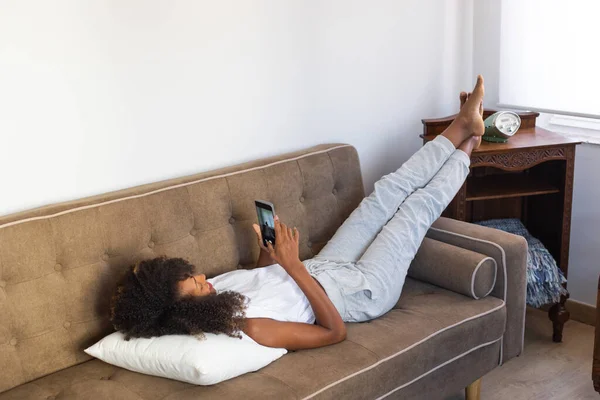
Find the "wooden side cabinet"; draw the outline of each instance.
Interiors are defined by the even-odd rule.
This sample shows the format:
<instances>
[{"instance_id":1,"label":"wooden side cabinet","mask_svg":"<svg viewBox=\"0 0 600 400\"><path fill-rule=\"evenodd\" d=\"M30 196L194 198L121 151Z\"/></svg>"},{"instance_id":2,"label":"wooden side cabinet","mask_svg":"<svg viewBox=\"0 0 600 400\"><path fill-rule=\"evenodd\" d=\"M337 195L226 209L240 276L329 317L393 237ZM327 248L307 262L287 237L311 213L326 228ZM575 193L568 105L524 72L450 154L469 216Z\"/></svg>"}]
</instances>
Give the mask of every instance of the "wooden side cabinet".
<instances>
[{"instance_id":1,"label":"wooden side cabinet","mask_svg":"<svg viewBox=\"0 0 600 400\"><path fill-rule=\"evenodd\" d=\"M533 235L541 240L557 262L566 277L568 269L575 149L579 142L535 126L536 119L540 113L524 112L519 114L522 121L521 127L507 143L491 143L483 141L479 149L472 152L471 159L471 171L466 181L443 215L455 219L471 222L500 218L519 218ZM568 296L563 296L560 303L553 305L548 314L553 323L553 340L559 343L562 339L563 324L570 318L564 304ZM456 116L445 117L447 118L422 120L424 127L422 138L425 143L444 131ZM484 110L485 119L496 110Z\"/></svg>"}]
</instances>

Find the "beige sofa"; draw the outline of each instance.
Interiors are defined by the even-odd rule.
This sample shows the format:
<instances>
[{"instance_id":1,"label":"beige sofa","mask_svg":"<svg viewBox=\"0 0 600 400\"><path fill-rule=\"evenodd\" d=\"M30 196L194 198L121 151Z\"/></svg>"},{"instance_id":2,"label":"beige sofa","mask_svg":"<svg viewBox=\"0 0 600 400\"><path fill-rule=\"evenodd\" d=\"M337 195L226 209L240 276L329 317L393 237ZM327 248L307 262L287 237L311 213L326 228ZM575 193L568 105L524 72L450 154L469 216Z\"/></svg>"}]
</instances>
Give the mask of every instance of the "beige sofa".
<instances>
[{"instance_id":1,"label":"beige sofa","mask_svg":"<svg viewBox=\"0 0 600 400\"><path fill-rule=\"evenodd\" d=\"M137 260L162 255L185 257L209 276L239 268L252 267L259 252L250 224L255 220L254 198L272 200L283 220L298 227L302 235L301 258L308 258L317 253L364 196L358 157L353 146L333 144L211 172L171 180L7 216L0 219L0 399L201 399L210 398L277 399L369 399L383 396L392 399L437 399L458 391L523 350L526 244L521 238L499 231L441 218L430 231L428 244L448 242L435 261L441 275L452 269L453 251L463 248L493 257L499 269L492 294L478 300L408 277L403 292L395 308L375 321L347 325L347 340L333 346L290 353L261 370L209 387L195 386L181 382L134 373L90 358L82 350L113 330L107 319L108 303L117 278L127 265Z\"/></svg>"}]
</instances>

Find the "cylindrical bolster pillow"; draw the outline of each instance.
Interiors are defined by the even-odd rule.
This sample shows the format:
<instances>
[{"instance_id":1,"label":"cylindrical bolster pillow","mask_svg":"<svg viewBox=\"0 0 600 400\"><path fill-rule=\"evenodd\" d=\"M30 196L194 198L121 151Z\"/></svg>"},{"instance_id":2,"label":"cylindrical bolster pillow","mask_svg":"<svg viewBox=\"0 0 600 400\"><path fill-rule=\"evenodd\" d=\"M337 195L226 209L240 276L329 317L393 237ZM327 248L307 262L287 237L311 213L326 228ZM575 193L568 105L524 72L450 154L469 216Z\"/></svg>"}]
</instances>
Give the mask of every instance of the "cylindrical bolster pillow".
<instances>
[{"instance_id":1,"label":"cylindrical bolster pillow","mask_svg":"<svg viewBox=\"0 0 600 400\"><path fill-rule=\"evenodd\" d=\"M496 261L491 257L429 238L425 238L408 271L408 276L415 278L476 299L486 297L492 290L495 284L497 271Z\"/></svg>"}]
</instances>

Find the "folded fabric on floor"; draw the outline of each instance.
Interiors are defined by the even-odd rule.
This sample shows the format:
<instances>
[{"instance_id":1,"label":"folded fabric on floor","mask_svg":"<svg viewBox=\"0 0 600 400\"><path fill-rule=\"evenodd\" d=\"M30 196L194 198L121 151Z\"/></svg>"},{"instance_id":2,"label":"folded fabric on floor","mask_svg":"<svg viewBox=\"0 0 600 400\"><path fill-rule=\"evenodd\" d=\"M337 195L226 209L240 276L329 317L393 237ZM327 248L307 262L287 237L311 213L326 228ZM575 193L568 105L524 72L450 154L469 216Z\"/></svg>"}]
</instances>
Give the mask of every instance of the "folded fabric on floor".
<instances>
[{"instance_id":1,"label":"folded fabric on floor","mask_svg":"<svg viewBox=\"0 0 600 400\"><path fill-rule=\"evenodd\" d=\"M535 307L539 307L546 304L559 302L561 294L565 294L566 292L562 285L566 280L563 273L557 265L555 260L549 252L539 240L531 235L521 221L517 219L493 219L491 220L477 222L477 224L497 229L524 237L527 241L528 245L527 288L527 304Z\"/></svg>"}]
</instances>

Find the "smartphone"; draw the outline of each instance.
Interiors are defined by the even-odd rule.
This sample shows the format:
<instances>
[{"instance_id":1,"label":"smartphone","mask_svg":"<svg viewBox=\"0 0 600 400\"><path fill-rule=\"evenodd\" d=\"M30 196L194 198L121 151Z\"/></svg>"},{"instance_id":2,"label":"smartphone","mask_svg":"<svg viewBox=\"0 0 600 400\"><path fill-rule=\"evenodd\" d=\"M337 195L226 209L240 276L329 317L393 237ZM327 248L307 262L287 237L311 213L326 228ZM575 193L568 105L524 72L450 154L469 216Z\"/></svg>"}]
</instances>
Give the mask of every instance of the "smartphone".
<instances>
[{"instance_id":1,"label":"smartphone","mask_svg":"<svg viewBox=\"0 0 600 400\"><path fill-rule=\"evenodd\" d=\"M266 248L269 242L273 245L275 245L275 235L274 222L275 212L273 204L269 202L260 200L255 200L255 204L257 213L258 221L261 231L263 243Z\"/></svg>"}]
</instances>

